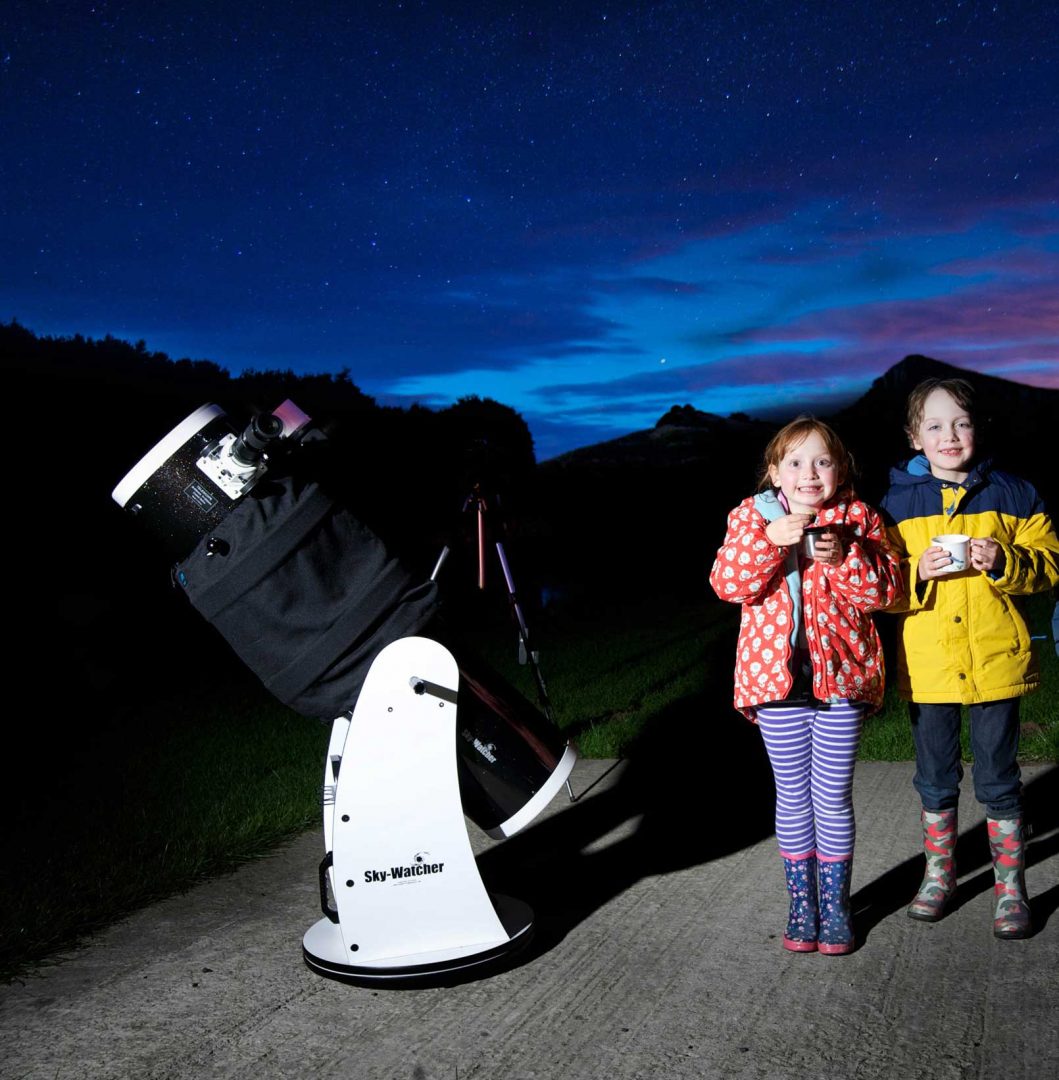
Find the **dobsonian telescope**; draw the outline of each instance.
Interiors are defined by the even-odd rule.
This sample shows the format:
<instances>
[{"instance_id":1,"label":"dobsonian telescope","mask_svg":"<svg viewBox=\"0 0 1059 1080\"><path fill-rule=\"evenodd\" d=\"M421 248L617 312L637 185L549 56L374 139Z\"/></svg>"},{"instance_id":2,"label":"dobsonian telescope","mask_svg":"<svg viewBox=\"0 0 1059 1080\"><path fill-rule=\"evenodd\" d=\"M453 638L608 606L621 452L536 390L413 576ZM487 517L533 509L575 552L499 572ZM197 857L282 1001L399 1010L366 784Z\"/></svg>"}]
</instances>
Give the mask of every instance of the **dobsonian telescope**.
<instances>
[{"instance_id":1,"label":"dobsonian telescope","mask_svg":"<svg viewBox=\"0 0 1059 1080\"><path fill-rule=\"evenodd\" d=\"M566 783L577 755L550 720L448 635L440 619L436 583L415 577L349 509L325 491L318 466L327 441L300 409L289 401L238 431L218 405L203 405L164 436L126 475L112 493L115 501L161 540L174 563L173 581L276 697L302 714L332 722L323 781L324 856L319 871L322 917L303 935L304 960L318 973L355 982L398 984L484 966L529 942L533 915L523 902L485 890L471 849L462 812L495 839L510 836L531 822Z\"/></svg>"}]
</instances>

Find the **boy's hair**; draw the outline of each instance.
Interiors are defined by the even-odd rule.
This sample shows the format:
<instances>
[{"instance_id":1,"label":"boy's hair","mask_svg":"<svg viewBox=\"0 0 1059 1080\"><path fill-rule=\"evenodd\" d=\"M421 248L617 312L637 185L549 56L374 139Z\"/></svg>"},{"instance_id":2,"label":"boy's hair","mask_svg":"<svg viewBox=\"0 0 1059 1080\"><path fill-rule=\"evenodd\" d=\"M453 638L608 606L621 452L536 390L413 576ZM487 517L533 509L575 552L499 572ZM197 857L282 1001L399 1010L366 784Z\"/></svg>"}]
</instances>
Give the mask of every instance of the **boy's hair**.
<instances>
[{"instance_id":1,"label":"boy's hair","mask_svg":"<svg viewBox=\"0 0 1059 1080\"><path fill-rule=\"evenodd\" d=\"M759 478L759 490L765 490L772 486L769 471L771 466L777 466L790 449L801 443L812 433L819 434L837 469L837 483L839 488L846 486L855 470L854 461L835 432L828 424L809 415L803 414L783 427L770 441L765 449L762 469Z\"/></svg>"},{"instance_id":2,"label":"boy's hair","mask_svg":"<svg viewBox=\"0 0 1059 1080\"><path fill-rule=\"evenodd\" d=\"M909 395L906 408L906 422L905 431L911 443L916 436L924 414L926 399L936 390L945 391L971 417L972 421L977 420L976 411L976 391L971 383L961 378L942 379L930 378L918 384Z\"/></svg>"}]
</instances>

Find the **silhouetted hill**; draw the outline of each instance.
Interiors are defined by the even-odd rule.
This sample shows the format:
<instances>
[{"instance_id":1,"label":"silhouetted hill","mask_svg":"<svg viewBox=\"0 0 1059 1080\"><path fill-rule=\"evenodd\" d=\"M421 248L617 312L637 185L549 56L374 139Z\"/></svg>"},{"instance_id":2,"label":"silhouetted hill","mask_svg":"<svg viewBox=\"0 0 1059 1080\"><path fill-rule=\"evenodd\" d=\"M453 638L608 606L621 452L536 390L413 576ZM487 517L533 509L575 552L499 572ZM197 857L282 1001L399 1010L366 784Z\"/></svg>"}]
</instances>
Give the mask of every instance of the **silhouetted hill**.
<instances>
[{"instance_id":1,"label":"silhouetted hill","mask_svg":"<svg viewBox=\"0 0 1059 1080\"><path fill-rule=\"evenodd\" d=\"M726 511L755 489L763 450L770 436L792 416L772 421L753 420L742 414L722 417L675 405L650 429L576 450L541 464L538 470L556 532L549 547L548 573L558 582L595 583L598 588L685 592L705 589L705 574L724 533ZM1050 454L1044 453L1045 439L1059 419L1059 391L1030 387L992 376L983 376L922 356L910 355L880 376L860 399L828 419L852 451L858 465L857 489L868 501L877 501L888 486L889 468L913 455L904 433L905 402L911 389L925 378L963 377L978 386L981 405L980 434L1000 465L1032 480L1053 508L1059 497Z\"/></svg>"},{"instance_id":2,"label":"silhouetted hill","mask_svg":"<svg viewBox=\"0 0 1059 1080\"><path fill-rule=\"evenodd\" d=\"M551 459L541 466L549 471L593 467L608 469L669 467L688 461L697 461L714 447L718 439L768 438L778 425L768 421L755 420L738 413L727 418L698 410L690 405L674 406L649 429L570 451Z\"/></svg>"},{"instance_id":3,"label":"silhouetted hill","mask_svg":"<svg viewBox=\"0 0 1059 1080\"><path fill-rule=\"evenodd\" d=\"M675 406L652 428L563 454L537 466L542 497L550 529L543 572L548 580L567 587L590 590L696 592L704 579L705 539L716 535L710 559L723 533L726 511L754 487L762 450L779 425L738 414L725 418L686 406Z\"/></svg>"},{"instance_id":4,"label":"silhouetted hill","mask_svg":"<svg viewBox=\"0 0 1059 1080\"><path fill-rule=\"evenodd\" d=\"M863 478L861 488L866 496L876 500L888 484L889 468L914 454L904 433L905 405L910 390L927 378L963 378L974 384L978 393L979 411L977 436L986 453L1001 466L1032 481L1054 510L1059 490L1049 456L1043 452L1045 436L1059 421L1059 391L1030 386L993 376L979 374L920 355L910 355L878 377L861 398L829 419L855 452Z\"/></svg>"}]
</instances>

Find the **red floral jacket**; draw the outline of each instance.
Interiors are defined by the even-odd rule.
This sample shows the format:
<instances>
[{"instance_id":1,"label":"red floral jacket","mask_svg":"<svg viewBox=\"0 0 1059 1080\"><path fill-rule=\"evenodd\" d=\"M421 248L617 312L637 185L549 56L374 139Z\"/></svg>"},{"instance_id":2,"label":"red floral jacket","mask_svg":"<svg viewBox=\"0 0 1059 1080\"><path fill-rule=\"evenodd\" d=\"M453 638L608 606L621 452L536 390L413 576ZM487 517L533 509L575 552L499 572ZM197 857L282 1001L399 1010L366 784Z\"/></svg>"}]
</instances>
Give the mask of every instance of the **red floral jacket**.
<instances>
[{"instance_id":1,"label":"red floral jacket","mask_svg":"<svg viewBox=\"0 0 1059 1080\"><path fill-rule=\"evenodd\" d=\"M813 674L813 694L818 700L864 701L877 708L883 697L885 673L881 644L869 612L892 605L903 593L899 558L889 547L879 514L856 497L840 498L819 512L815 524L840 526L845 556L837 568L817 561L802 562L800 570L786 548L774 546L764 533L769 522L784 512L770 492L746 499L729 514L726 537L710 572L710 583L721 599L743 605L736 660L734 706L753 720L756 705L785 700L792 688L791 656L802 618Z\"/></svg>"}]
</instances>

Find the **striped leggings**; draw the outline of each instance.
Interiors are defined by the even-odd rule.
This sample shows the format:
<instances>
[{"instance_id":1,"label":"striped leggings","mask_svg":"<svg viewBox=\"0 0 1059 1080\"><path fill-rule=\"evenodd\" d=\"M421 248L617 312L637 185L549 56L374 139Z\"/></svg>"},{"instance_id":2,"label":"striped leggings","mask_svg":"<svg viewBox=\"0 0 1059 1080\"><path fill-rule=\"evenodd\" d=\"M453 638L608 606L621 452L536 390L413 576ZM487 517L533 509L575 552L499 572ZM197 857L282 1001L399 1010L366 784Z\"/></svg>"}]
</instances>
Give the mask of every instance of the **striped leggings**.
<instances>
[{"instance_id":1,"label":"striped leggings","mask_svg":"<svg viewBox=\"0 0 1059 1080\"><path fill-rule=\"evenodd\" d=\"M773 770L777 795L775 829L781 852L786 858L802 858L814 852L826 862L851 858L855 839L855 823L852 802L852 780L865 706L861 703L840 701L830 703L812 702L808 704L758 706L756 717Z\"/></svg>"}]
</instances>

